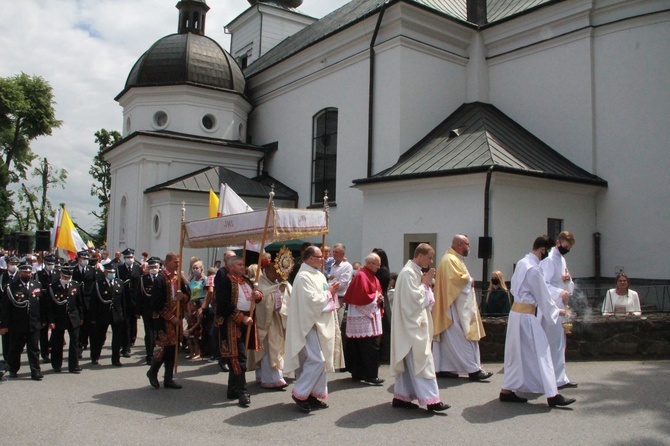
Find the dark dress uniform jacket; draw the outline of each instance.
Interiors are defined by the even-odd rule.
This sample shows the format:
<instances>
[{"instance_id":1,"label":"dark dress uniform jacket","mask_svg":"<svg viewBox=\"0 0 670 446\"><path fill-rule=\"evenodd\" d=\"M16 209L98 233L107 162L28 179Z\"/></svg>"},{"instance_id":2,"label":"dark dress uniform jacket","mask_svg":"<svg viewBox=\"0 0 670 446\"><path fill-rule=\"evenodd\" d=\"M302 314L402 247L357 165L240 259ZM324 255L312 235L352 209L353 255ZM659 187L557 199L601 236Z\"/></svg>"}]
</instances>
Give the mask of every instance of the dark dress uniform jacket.
<instances>
[{"instance_id":1,"label":"dark dress uniform jacket","mask_svg":"<svg viewBox=\"0 0 670 446\"><path fill-rule=\"evenodd\" d=\"M63 288L61 280L54 281L49 289L49 295L43 298L44 303L48 303L48 309L49 323L54 323L58 327L63 329L72 328L76 328L80 326L84 317L84 306L80 284L74 281L69 284L67 290Z\"/></svg>"},{"instance_id":2,"label":"dark dress uniform jacket","mask_svg":"<svg viewBox=\"0 0 670 446\"><path fill-rule=\"evenodd\" d=\"M138 289L136 295L136 314L144 317L148 319L152 319L153 311L151 300L154 284L156 278L152 278L150 274L146 274L141 276ZM160 273L156 276L156 277L160 276Z\"/></svg>"},{"instance_id":3,"label":"dark dress uniform jacket","mask_svg":"<svg viewBox=\"0 0 670 446\"><path fill-rule=\"evenodd\" d=\"M137 263L133 262L130 268L124 263L120 264L117 268L118 274L117 278L122 281L127 290L125 296L126 300L125 307L128 313L127 317L133 316L136 314L137 294L142 276L142 269Z\"/></svg>"},{"instance_id":4,"label":"dark dress uniform jacket","mask_svg":"<svg viewBox=\"0 0 670 446\"><path fill-rule=\"evenodd\" d=\"M110 284L105 277L96 282L90 305L90 320L99 324L118 324L123 322L125 317L124 298L124 288L119 280L114 279Z\"/></svg>"},{"instance_id":5,"label":"dark dress uniform jacket","mask_svg":"<svg viewBox=\"0 0 670 446\"><path fill-rule=\"evenodd\" d=\"M104 276L104 274L92 267L88 266L84 267L82 273L80 265L75 265L73 270L72 279L73 283L75 281L81 284L83 288L83 293L82 298L86 310L90 310L91 297L97 297L95 293L95 287L96 281Z\"/></svg>"},{"instance_id":6,"label":"dark dress uniform jacket","mask_svg":"<svg viewBox=\"0 0 670 446\"><path fill-rule=\"evenodd\" d=\"M44 306L39 304L42 298L42 291L39 282L31 280L25 284L20 279L14 281L8 285L5 293L6 297L3 303L3 307L2 316L0 316L0 328L9 328L11 332L20 333L26 333L38 331L42 328L42 324L47 322L47 318Z\"/></svg>"}]
</instances>

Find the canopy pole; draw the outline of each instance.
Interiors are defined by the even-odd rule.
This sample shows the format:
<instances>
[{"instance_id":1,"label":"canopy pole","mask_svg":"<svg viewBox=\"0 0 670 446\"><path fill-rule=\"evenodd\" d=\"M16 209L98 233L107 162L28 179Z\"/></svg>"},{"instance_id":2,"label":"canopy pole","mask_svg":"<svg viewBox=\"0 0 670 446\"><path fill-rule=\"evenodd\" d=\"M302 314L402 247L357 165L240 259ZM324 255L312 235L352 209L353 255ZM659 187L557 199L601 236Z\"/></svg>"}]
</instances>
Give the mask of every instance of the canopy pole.
<instances>
[{"instance_id":1,"label":"canopy pole","mask_svg":"<svg viewBox=\"0 0 670 446\"><path fill-rule=\"evenodd\" d=\"M273 198L275 194L274 189L274 184L273 184L270 191L264 227L259 251L258 266L253 285L254 291L256 291L258 287L258 282L260 278L262 258L265 252L264 248L266 240L269 220L273 209ZM253 329L253 323L247 327L245 343L245 349L249 350L249 341L251 332ZM250 318L253 318L255 307L255 300L251 299Z\"/></svg>"},{"instance_id":2,"label":"canopy pole","mask_svg":"<svg viewBox=\"0 0 670 446\"><path fill-rule=\"evenodd\" d=\"M326 217L326 228L329 228L329 216L328 193L327 188L324 192L324 200L323 198L324 206L324 210ZM326 245L326 232L322 236L322 243L321 248L322 251ZM321 272L325 274L325 263L326 259L322 258ZM323 250L321 254L323 255Z\"/></svg>"},{"instance_id":3,"label":"canopy pole","mask_svg":"<svg viewBox=\"0 0 670 446\"><path fill-rule=\"evenodd\" d=\"M180 230L179 264L179 269L177 272L178 277L177 280L177 286L175 294L181 290L182 282L182 266L183 248L185 237L185 202L182 202L182 210ZM178 356L182 326L181 326L181 301L179 298L176 303L176 316L180 321L179 325L175 326L175 332L176 336L175 349L174 372L176 373L178 369Z\"/></svg>"}]
</instances>

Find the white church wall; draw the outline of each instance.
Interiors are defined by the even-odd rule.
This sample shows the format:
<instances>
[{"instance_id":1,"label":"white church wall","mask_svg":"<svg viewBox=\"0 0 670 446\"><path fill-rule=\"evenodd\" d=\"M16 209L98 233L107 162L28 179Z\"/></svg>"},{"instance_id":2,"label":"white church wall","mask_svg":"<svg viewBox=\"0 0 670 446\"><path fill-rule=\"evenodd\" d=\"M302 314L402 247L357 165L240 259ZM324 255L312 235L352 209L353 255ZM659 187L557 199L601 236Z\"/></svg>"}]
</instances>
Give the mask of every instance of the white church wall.
<instances>
[{"instance_id":1,"label":"white church wall","mask_svg":"<svg viewBox=\"0 0 670 446\"><path fill-rule=\"evenodd\" d=\"M591 48L589 34L588 30L551 40L489 59L490 97L494 105L555 150L579 166L589 171L593 170L593 123L591 118L593 112L591 72Z\"/></svg>"},{"instance_id":2,"label":"white church wall","mask_svg":"<svg viewBox=\"0 0 670 446\"><path fill-rule=\"evenodd\" d=\"M135 88L125 94L119 102L124 109L124 125L123 136L138 131L145 130L149 131L164 130L193 135L237 141L246 141L247 115L251 107L244 98L237 94L183 85L179 86L143 88ZM210 128L203 126L203 118L207 115L213 116L214 125ZM160 126L155 116L159 112L166 113L166 121Z\"/></svg>"},{"instance_id":3,"label":"white church wall","mask_svg":"<svg viewBox=\"0 0 670 446\"><path fill-rule=\"evenodd\" d=\"M670 269L665 259L670 248L670 232L666 229L670 208L670 188L667 178L670 167L667 138L668 118L670 110L670 13L667 12L603 26L596 31L594 44L595 78L597 174L608 181L609 188L599 201L598 222L602 237L603 252L602 265L603 275L611 276L622 267L630 277L654 279L669 279Z\"/></svg>"},{"instance_id":4,"label":"white church wall","mask_svg":"<svg viewBox=\"0 0 670 446\"><path fill-rule=\"evenodd\" d=\"M374 119L374 144L375 150L373 168L374 174L395 164L400 156L415 144L464 102L466 77L465 60L405 38L399 37L381 46L377 51L376 66Z\"/></svg>"},{"instance_id":5,"label":"white church wall","mask_svg":"<svg viewBox=\"0 0 670 446\"><path fill-rule=\"evenodd\" d=\"M330 209L330 232L327 243L343 242L352 256L358 257L360 253L360 209L362 205L362 196L359 191L351 188L352 180L366 176L367 150L367 82L353 82L352 79L367 79L367 63L355 63L342 70L333 72L326 76L315 75L311 82L307 82L298 89L287 88L257 104L250 116L250 123L254 144L264 144L275 141L279 143L278 151L272 154L267 166L271 174L299 193L299 207L310 207L311 189L311 166L313 118L321 110L332 107L338 109L338 148L336 205ZM316 197L319 206L322 202L322 197Z\"/></svg>"},{"instance_id":6,"label":"white church wall","mask_svg":"<svg viewBox=\"0 0 670 446\"><path fill-rule=\"evenodd\" d=\"M365 205L361 228L363 232L363 244L368 253L376 247L385 249L389 258L391 271L398 272L408 259L403 256L405 234L437 234L437 241L435 259L436 264L451 245L452 238L457 233L464 233L469 236L472 251L466 262L470 273L478 279L481 274L481 262L477 260L478 238L483 232L483 204L485 175L469 175L460 177L450 177L405 181L363 186Z\"/></svg>"}]
</instances>

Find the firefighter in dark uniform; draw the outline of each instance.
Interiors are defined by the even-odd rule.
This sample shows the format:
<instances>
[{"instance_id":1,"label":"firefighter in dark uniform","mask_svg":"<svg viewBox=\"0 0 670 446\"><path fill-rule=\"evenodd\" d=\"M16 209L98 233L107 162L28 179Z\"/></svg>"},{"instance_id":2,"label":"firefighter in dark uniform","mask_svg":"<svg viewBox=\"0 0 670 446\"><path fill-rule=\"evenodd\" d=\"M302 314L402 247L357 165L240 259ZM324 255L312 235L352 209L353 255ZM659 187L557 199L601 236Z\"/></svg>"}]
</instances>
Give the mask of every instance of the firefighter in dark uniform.
<instances>
[{"instance_id":1,"label":"firefighter in dark uniform","mask_svg":"<svg viewBox=\"0 0 670 446\"><path fill-rule=\"evenodd\" d=\"M147 365L151 365L153 358L153 353L155 342L153 327L153 310L151 302L151 297L156 277L160 274L161 264L161 260L157 257L152 257L147 260L148 273L141 276L140 284L136 300L136 307L137 315L141 317L143 322L145 335L144 338L146 357L145 358Z\"/></svg>"},{"instance_id":2,"label":"firefighter in dark uniform","mask_svg":"<svg viewBox=\"0 0 670 446\"><path fill-rule=\"evenodd\" d=\"M104 277L97 281L91 299L89 316L91 324L91 364L98 364L102 348L105 342L108 328L112 326L112 365L121 367L120 354L125 315L124 302L124 288L120 281L116 279L116 269L109 263L105 266Z\"/></svg>"},{"instance_id":3,"label":"firefighter in dark uniform","mask_svg":"<svg viewBox=\"0 0 670 446\"><path fill-rule=\"evenodd\" d=\"M3 303L3 310L0 319L0 333L5 334L10 333L10 342L8 363L9 365L10 377L16 377L20 366L22 350L26 347L31 373L31 379L40 381L43 377L41 372L39 360L39 341L40 331L47 320L44 306L40 304L42 297L42 292L39 282L32 280L32 265L24 264L19 267L19 278L8 285L6 289L6 298Z\"/></svg>"},{"instance_id":4,"label":"firefighter in dark uniform","mask_svg":"<svg viewBox=\"0 0 670 446\"><path fill-rule=\"evenodd\" d=\"M64 337L66 330L69 336L68 369L70 373L78 373L82 370L79 365L77 348L80 328L84 319L84 305L82 297L82 289L79 283L71 280L73 267L69 266L61 268L60 278L54 281L48 288L48 294L44 295L43 302L48 308L48 319L51 330L51 363L53 370L60 373L63 361L63 353Z\"/></svg>"},{"instance_id":5,"label":"firefighter in dark uniform","mask_svg":"<svg viewBox=\"0 0 670 446\"><path fill-rule=\"evenodd\" d=\"M126 289L125 297L126 297L125 307L126 311L125 324L123 335L121 353L125 357L130 357L131 346L135 344L137 333L136 302L142 271L141 265L135 261L135 253L134 249L128 248L122 251L124 262L117 266L118 274L118 278L123 284Z\"/></svg>"},{"instance_id":6,"label":"firefighter in dark uniform","mask_svg":"<svg viewBox=\"0 0 670 446\"><path fill-rule=\"evenodd\" d=\"M6 290L7 286L13 281L18 279L18 272L19 258L13 255L6 258L7 269L0 274L0 325L2 320L2 309L7 302ZM3 358L7 363L9 359L9 354L10 344L9 340L10 336L9 334L2 334L2 340Z\"/></svg>"},{"instance_id":7,"label":"firefighter in dark uniform","mask_svg":"<svg viewBox=\"0 0 670 446\"><path fill-rule=\"evenodd\" d=\"M49 287L54 281L58 279L58 275L54 273L54 267L56 263L56 258L52 255L46 255L43 260L43 268L37 271L36 276L36 280L40 282L43 296L46 301L49 294ZM48 333L49 333L49 326L47 325L41 330L40 337L40 348L41 356L44 362L50 362L49 353L50 345Z\"/></svg>"},{"instance_id":8,"label":"firefighter in dark uniform","mask_svg":"<svg viewBox=\"0 0 670 446\"><path fill-rule=\"evenodd\" d=\"M72 279L81 285L83 289L82 296L84 304L84 323L81 327L79 335L78 356L81 360L83 351L87 348L92 335L90 323L91 318L88 315L90 309L91 299L94 295L95 291L95 285L98 279L102 278L102 272L89 266L89 254L87 250L83 250L77 253L77 264L74 265Z\"/></svg>"}]
</instances>

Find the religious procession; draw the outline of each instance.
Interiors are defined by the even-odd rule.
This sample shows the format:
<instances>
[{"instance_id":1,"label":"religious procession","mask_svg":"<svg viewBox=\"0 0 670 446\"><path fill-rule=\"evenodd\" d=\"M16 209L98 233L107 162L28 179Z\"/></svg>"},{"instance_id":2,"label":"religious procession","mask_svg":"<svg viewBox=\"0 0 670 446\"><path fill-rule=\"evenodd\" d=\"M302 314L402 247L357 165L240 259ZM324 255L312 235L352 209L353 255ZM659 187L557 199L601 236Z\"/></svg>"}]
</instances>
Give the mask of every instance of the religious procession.
<instances>
[{"instance_id":1,"label":"religious procession","mask_svg":"<svg viewBox=\"0 0 670 446\"><path fill-rule=\"evenodd\" d=\"M111 365L121 368L133 349L145 356L147 384L157 389L182 389L175 377L179 360L216 362L228 374L226 397L247 408L252 404L245 374L253 370L258 386L269 391L287 391L292 384L291 398L299 411L307 413L328 408L328 376L333 373L349 373L354 384L381 387L386 380L378 375L381 362L389 362L391 375L395 378L391 407L408 411L423 406L430 412L441 412L451 407L440 396L437 379L487 380L493 375L481 367L479 341L485 335L473 281L464 262L470 251L469 237L456 233L448 250L434 268L436 250L427 243L418 243L412 257L397 274L390 271L386 251L375 247L356 269L346 255L346 247L340 242L331 246L304 243L297 258L285 247L274 255L259 249L259 263L246 265L245 251L226 250L221 260L205 270L203 261L196 257L183 261L182 247L161 257L127 248L111 257L105 249L88 248L77 252L73 259L59 258L56 251L25 254L4 251L0 259L0 330L3 356L2 373L8 372L9 380L19 378L23 351L27 356L31 380L43 381L42 366L60 374L67 356L67 372L81 374L83 360L97 367L111 327ZM544 394L550 407L571 405L576 399L562 396L558 390L578 387L565 373L565 322L569 316L569 300L574 288L564 257L576 241L571 232L563 231L554 242L548 235L535 238L530 252L518 262L509 290L496 273L492 276L507 294L510 305L504 363L504 379L498 400L505 403L524 403L529 400L518 393ZM186 235L192 247L199 244L197 227ZM144 338L137 340L141 322Z\"/></svg>"}]
</instances>

